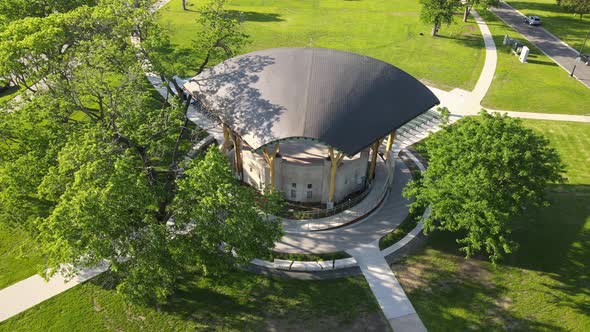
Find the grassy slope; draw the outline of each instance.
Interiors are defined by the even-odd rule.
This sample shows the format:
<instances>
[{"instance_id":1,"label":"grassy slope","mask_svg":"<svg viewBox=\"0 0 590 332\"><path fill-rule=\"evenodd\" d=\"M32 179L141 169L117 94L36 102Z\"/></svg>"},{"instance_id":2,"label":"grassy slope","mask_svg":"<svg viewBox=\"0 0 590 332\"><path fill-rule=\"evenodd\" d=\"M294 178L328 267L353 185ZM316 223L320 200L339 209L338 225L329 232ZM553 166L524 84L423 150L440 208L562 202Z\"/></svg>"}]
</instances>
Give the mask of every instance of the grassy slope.
<instances>
[{"instance_id":1,"label":"grassy slope","mask_svg":"<svg viewBox=\"0 0 590 332\"><path fill-rule=\"evenodd\" d=\"M442 88L450 89L456 87L472 90L480 72L484 62L483 41L476 25L472 23L458 23L441 29L441 37L433 38L429 36L430 26L419 22L419 5L417 1L409 0L388 1L384 0L351 1L329 0L301 1L297 0L232 0L229 9L244 12L245 30L251 37L251 43L243 52L278 47L322 47L340 49L367 55L389 62L407 71L418 78ZM173 0L160 11L160 22L170 30L172 40L179 48L188 47L200 30L195 21L197 13L193 11L181 11L180 0ZM191 10L196 10L201 3L194 1ZM184 75L192 74L187 71Z\"/></svg>"},{"instance_id":2,"label":"grassy slope","mask_svg":"<svg viewBox=\"0 0 590 332\"><path fill-rule=\"evenodd\" d=\"M506 25L491 12L481 12L482 16L486 21L493 35L498 51L498 63L493 81L490 89L482 102L482 106L494 109L530 112L590 115L590 90L578 81L570 78L566 72L534 46L527 42L525 38ZM521 64L518 59L510 50L508 46L501 46L505 34L524 42L531 49L528 64Z\"/></svg>"},{"instance_id":3,"label":"grassy slope","mask_svg":"<svg viewBox=\"0 0 590 332\"><path fill-rule=\"evenodd\" d=\"M31 276L36 273L38 265L42 263L42 258L38 256L35 244L26 233L18 230L10 229L6 226L0 225L0 289L8 286L16 282Z\"/></svg>"},{"instance_id":4,"label":"grassy slope","mask_svg":"<svg viewBox=\"0 0 590 332\"><path fill-rule=\"evenodd\" d=\"M273 279L241 272L218 278L187 278L171 303L157 310L125 303L115 291L101 287L104 278L74 288L31 309L1 324L0 331L100 331L104 330L121 331L177 331L208 330L220 331L303 330L321 331L372 328L377 331L387 330L387 325L363 277L324 281L303 281L287 279Z\"/></svg>"},{"instance_id":5,"label":"grassy slope","mask_svg":"<svg viewBox=\"0 0 590 332\"><path fill-rule=\"evenodd\" d=\"M590 28L590 15L586 14L580 19L579 15L574 15L563 7L557 5L555 0L510 0L505 1L525 15L537 15L541 17L542 23L545 28L577 50L582 46L586 34ZM588 47L585 53L590 53Z\"/></svg>"},{"instance_id":6,"label":"grassy slope","mask_svg":"<svg viewBox=\"0 0 590 332\"><path fill-rule=\"evenodd\" d=\"M518 252L495 267L483 260L463 260L452 238L447 234L436 234L431 237L425 250L402 264L394 267L413 303L430 331L456 331L469 329L490 330L511 330L590 331L590 170L588 166L590 159L590 124L527 120L525 124L545 134L559 151L568 167L569 184L549 187L551 207L531 211L525 218L530 222L528 226L515 232L514 236L521 246Z\"/></svg>"}]
</instances>

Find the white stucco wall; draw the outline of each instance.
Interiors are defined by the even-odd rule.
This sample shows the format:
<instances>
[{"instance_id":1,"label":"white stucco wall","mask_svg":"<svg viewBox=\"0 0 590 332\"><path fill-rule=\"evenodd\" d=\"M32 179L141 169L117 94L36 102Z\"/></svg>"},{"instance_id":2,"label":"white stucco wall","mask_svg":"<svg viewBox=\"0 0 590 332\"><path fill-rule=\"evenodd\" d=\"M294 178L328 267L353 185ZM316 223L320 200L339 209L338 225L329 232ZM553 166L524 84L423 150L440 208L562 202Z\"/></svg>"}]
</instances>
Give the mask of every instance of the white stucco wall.
<instances>
[{"instance_id":1,"label":"white stucco wall","mask_svg":"<svg viewBox=\"0 0 590 332\"><path fill-rule=\"evenodd\" d=\"M297 202L317 202L326 203L328 198L329 186L330 163L329 159L322 159L309 163L303 163L295 161L288 161L277 156L275 163L275 187L282 192L285 199ZM335 187L335 202L339 202L351 193L364 189L369 157L369 153L366 149L352 160L346 159L342 162L337 171ZM270 184L270 171L266 161L260 154L254 153L246 149L242 149L243 181L248 184L260 190ZM232 148L228 153L228 158L233 162L234 153ZM311 197L308 197L308 192L311 192Z\"/></svg>"}]
</instances>

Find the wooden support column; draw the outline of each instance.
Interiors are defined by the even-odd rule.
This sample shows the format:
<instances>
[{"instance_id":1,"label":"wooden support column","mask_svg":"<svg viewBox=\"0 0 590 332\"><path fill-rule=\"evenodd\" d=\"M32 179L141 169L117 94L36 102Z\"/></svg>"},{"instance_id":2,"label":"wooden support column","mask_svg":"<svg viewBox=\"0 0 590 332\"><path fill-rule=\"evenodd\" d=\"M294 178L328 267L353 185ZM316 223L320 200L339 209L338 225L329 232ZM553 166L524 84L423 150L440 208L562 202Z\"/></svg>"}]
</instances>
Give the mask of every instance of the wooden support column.
<instances>
[{"instance_id":1,"label":"wooden support column","mask_svg":"<svg viewBox=\"0 0 590 332\"><path fill-rule=\"evenodd\" d=\"M234 145L234 160L236 171L236 172L241 180L243 178L242 165L241 142L241 138L230 130L229 135Z\"/></svg>"},{"instance_id":2,"label":"wooden support column","mask_svg":"<svg viewBox=\"0 0 590 332\"><path fill-rule=\"evenodd\" d=\"M223 138L222 147L221 145L221 150L225 155L229 149L231 140L231 130L224 124L222 124Z\"/></svg>"},{"instance_id":3,"label":"wooden support column","mask_svg":"<svg viewBox=\"0 0 590 332\"><path fill-rule=\"evenodd\" d=\"M270 154L267 148L263 148L263 155L269 167L270 171L270 184L269 186L271 191L275 191L275 183L274 179L275 175L275 161L279 148L279 143L277 143L274 147L271 153L270 151Z\"/></svg>"},{"instance_id":4,"label":"wooden support column","mask_svg":"<svg viewBox=\"0 0 590 332\"><path fill-rule=\"evenodd\" d=\"M374 178L378 151L380 145L382 141L382 139L377 139L379 140L375 141L371 147L371 158L369 168L369 173L367 179L370 181Z\"/></svg>"},{"instance_id":5,"label":"wooden support column","mask_svg":"<svg viewBox=\"0 0 590 332\"><path fill-rule=\"evenodd\" d=\"M334 149L331 147L329 148L330 164L330 176L329 189L328 202L332 204L334 200L335 188L335 180L338 167L344 158L344 154L338 152L334 153Z\"/></svg>"},{"instance_id":6,"label":"wooden support column","mask_svg":"<svg viewBox=\"0 0 590 332\"><path fill-rule=\"evenodd\" d=\"M388 139L387 139L385 156L387 160L389 158L389 154L391 150L393 143L396 137L397 131L395 130L388 135Z\"/></svg>"}]
</instances>

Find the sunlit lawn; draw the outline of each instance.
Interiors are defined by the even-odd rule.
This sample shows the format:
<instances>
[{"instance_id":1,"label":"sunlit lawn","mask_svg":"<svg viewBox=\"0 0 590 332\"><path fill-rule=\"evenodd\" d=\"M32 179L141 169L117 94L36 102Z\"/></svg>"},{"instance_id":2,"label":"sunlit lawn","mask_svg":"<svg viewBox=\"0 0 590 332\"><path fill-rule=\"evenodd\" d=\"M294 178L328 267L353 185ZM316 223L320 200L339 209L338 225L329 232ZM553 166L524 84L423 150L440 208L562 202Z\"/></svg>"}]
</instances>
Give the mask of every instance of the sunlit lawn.
<instances>
[{"instance_id":1,"label":"sunlit lawn","mask_svg":"<svg viewBox=\"0 0 590 332\"><path fill-rule=\"evenodd\" d=\"M429 34L432 27L419 21L419 2L412 0L367 0L363 1L317 0L310 1L290 0L232 0L228 9L243 13L246 33L250 35L251 42L242 52L279 47L322 47L350 51L374 57L396 65L430 84L447 89L458 87L469 90L473 88L483 65L483 41L475 23L462 23L458 15L456 24L441 29L441 36L432 38ZM181 11L180 0L173 0L160 11L159 22L168 29L170 35L178 50L189 47L201 29L195 22L198 13L194 12L203 2L189 1L191 11ZM193 74L196 67L193 63L190 70L178 74L187 75Z\"/></svg>"},{"instance_id":2,"label":"sunlit lawn","mask_svg":"<svg viewBox=\"0 0 590 332\"><path fill-rule=\"evenodd\" d=\"M486 21L493 35L498 51L498 62L493 82L487 94L482 102L483 106L493 109L530 112L590 115L590 89L576 80L569 77L568 73L526 40L524 37L506 25L491 12L481 12L482 16ZM517 56L512 53L509 47L501 45L505 34L522 42L531 49L528 63L524 64L519 61Z\"/></svg>"},{"instance_id":3,"label":"sunlit lawn","mask_svg":"<svg viewBox=\"0 0 590 332\"><path fill-rule=\"evenodd\" d=\"M1 289L21 280L29 277L37 272L38 265L42 264L43 260L39 253L35 244L28 234L23 231L6 226L0 225L0 289Z\"/></svg>"}]
</instances>

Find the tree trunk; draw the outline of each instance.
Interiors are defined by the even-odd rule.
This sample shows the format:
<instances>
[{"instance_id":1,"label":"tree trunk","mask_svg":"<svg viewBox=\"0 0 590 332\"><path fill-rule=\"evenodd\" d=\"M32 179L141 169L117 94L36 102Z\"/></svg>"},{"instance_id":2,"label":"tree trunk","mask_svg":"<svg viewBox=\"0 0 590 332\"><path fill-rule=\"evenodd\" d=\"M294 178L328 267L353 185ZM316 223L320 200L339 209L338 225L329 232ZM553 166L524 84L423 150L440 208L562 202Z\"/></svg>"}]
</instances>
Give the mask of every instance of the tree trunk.
<instances>
[{"instance_id":1,"label":"tree trunk","mask_svg":"<svg viewBox=\"0 0 590 332\"><path fill-rule=\"evenodd\" d=\"M463 18L463 22L467 22L468 17L470 13L471 8L469 7L471 6L466 6L465 9Z\"/></svg>"},{"instance_id":2,"label":"tree trunk","mask_svg":"<svg viewBox=\"0 0 590 332\"><path fill-rule=\"evenodd\" d=\"M182 8L185 12L187 10L186 5L186 1L188 0L182 0Z\"/></svg>"},{"instance_id":3,"label":"tree trunk","mask_svg":"<svg viewBox=\"0 0 590 332\"><path fill-rule=\"evenodd\" d=\"M437 30L437 26L435 23L432 29L431 36L436 36L438 29Z\"/></svg>"}]
</instances>

